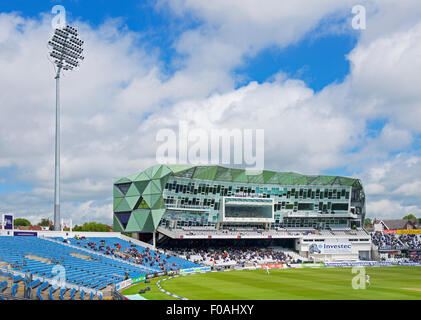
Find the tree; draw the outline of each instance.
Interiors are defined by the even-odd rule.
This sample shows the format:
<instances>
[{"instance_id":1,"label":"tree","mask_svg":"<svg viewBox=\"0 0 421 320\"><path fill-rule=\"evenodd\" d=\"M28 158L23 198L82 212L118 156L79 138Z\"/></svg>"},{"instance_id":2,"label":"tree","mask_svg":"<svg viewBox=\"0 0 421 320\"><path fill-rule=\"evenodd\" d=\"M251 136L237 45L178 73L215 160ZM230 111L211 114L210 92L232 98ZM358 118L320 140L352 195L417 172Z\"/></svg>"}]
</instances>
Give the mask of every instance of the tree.
<instances>
[{"instance_id":1,"label":"tree","mask_svg":"<svg viewBox=\"0 0 421 320\"><path fill-rule=\"evenodd\" d=\"M365 226L371 226L372 224L372 220L369 218L365 218L364 223Z\"/></svg>"},{"instance_id":2,"label":"tree","mask_svg":"<svg viewBox=\"0 0 421 320\"><path fill-rule=\"evenodd\" d=\"M14 219L14 226L31 226L31 222L29 220L22 218L16 218L18 219Z\"/></svg>"},{"instance_id":3,"label":"tree","mask_svg":"<svg viewBox=\"0 0 421 320\"><path fill-rule=\"evenodd\" d=\"M410 214L408 215L402 218L405 220L416 220L417 218L412 214Z\"/></svg>"},{"instance_id":4,"label":"tree","mask_svg":"<svg viewBox=\"0 0 421 320\"><path fill-rule=\"evenodd\" d=\"M102 223L90 222L91 223L86 223L81 226L76 225L73 229L73 231L77 231L94 232L109 232L110 230L108 226Z\"/></svg>"},{"instance_id":5,"label":"tree","mask_svg":"<svg viewBox=\"0 0 421 320\"><path fill-rule=\"evenodd\" d=\"M43 218L40 223L37 224L40 226L48 227L50 224L50 220L47 218Z\"/></svg>"}]
</instances>

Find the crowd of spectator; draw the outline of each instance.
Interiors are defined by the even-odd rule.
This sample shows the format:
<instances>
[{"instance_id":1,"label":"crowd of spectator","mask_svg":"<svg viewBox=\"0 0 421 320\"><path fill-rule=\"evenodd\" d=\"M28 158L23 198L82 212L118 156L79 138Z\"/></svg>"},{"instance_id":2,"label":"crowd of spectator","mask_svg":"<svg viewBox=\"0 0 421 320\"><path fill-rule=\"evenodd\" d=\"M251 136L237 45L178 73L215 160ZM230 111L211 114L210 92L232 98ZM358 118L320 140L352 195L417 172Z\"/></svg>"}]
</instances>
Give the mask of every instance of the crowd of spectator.
<instances>
[{"instance_id":1,"label":"crowd of spectator","mask_svg":"<svg viewBox=\"0 0 421 320\"><path fill-rule=\"evenodd\" d=\"M278 250L266 248L251 248L229 247L227 248L183 248L171 249L172 252L186 259L195 263L209 265L248 265L253 264L255 265L265 263L297 263L290 255Z\"/></svg>"},{"instance_id":2,"label":"crowd of spectator","mask_svg":"<svg viewBox=\"0 0 421 320\"><path fill-rule=\"evenodd\" d=\"M403 253L396 254L398 253L387 251L383 253L387 255L387 258L399 261L408 262L414 262L421 263L421 255L407 252L409 251L406 250L417 249L421 248L421 234L393 234L380 232L376 232L371 234L372 242L375 246L381 249L404 249ZM413 252L419 252L418 250Z\"/></svg>"},{"instance_id":3,"label":"crowd of spectator","mask_svg":"<svg viewBox=\"0 0 421 320\"><path fill-rule=\"evenodd\" d=\"M393 234L378 232L374 232L371 236L373 244L381 248L398 248L402 247L410 249L413 249L421 247L421 235L417 234Z\"/></svg>"},{"instance_id":4,"label":"crowd of spectator","mask_svg":"<svg viewBox=\"0 0 421 320\"><path fill-rule=\"evenodd\" d=\"M162 254L158 250L157 252L153 251L148 248L140 251L136 248L138 247L134 244L130 244L129 248L123 249L120 243L115 243L111 246L105 244L105 240L100 239L98 243L94 241L82 242L87 238L81 237L77 239L77 245L78 245L87 249L116 257L137 264L148 267L157 268L162 271L167 271L180 269L175 263L171 263L167 261L171 256Z\"/></svg>"}]
</instances>

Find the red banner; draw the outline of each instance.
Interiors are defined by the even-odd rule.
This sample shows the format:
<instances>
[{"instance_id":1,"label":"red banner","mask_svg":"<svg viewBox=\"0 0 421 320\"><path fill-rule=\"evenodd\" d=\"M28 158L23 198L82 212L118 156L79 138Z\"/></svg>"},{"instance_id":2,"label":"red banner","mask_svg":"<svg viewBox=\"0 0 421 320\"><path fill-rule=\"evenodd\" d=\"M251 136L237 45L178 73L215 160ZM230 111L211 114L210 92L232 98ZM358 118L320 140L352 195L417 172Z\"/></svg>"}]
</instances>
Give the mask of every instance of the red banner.
<instances>
[{"instance_id":1,"label":"red banner","mask_svg":"<svg viewBox=\"0 0 421 320\"><path fill-rule=\"evenodd\" d=\"M383 233L392 234L396 234L397 232L397 230L396 229L393 229L389 230L383 230Z\"/></svg>"},{"instance_id":2,"label":"red banner","mask_svg":"<svg viewBox=\"0 0 421 320\"><path fill-rule=\"evenodd\" d=\"M270 269L275 269L286 268L286 265L284 264L261 264L260 266L261 268L266 269L267 266Z\"/></svg>"}]
</instances>

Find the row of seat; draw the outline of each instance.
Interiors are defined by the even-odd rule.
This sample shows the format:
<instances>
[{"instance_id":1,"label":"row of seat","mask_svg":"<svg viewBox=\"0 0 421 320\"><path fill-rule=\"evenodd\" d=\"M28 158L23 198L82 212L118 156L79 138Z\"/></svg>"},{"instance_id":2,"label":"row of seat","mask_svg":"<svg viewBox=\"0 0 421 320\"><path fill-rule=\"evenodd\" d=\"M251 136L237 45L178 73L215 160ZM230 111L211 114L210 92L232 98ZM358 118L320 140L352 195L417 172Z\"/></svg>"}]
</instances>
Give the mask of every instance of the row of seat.
<instances>
[{"instance_id":1,"label":"row of seat","mask_svg":"<svg viewBox=\"0 0 421 320\"><path fill-rule=\"evenodd\" d=\"M129 277L134 277L148 273L148 270L138 267L133 266L111 259L93 254L88 254L85 251L64 246L62 244L35 237L0 237L2 244L0 248L0 261L6 262L15 270L36 275L48 279L57 278L69 283L90 288L97 290L101 290L115 283L121 282L127 277L126 272Z\"/></svg>"},{"instance_id":2,"label":"row of seat","mask_svg":"<svg viewBox=\"0 0 421 320\"><path fill-rule=\"evenodd\" d=\"M77 239L73 238L65 239L70 242L70 244L89 249L90 248L88 244L90 242L94 242L96 249L102 253L107 250L103 249L101 252L99 249L100 245L103 245L105 249L108 245L108 247L115 249L117 243L121 248L120 252L124 252L128 249L136 248L140 254L145 254L149 251L150 255L155 259L157 256L161 262L165 260L168 264L163 266L163 269L160 268L159 263L154 260L148 264L144 265L145 267L159 271L165 270L166 271L182 269L189 268L199 267L201 266L194 263L175 256L169 256L162 253L156 250L151 250L142 246L133 243L116 237L107 237L102 238L96 237L88 237L90 238L85 238ZM136 263L136 260L132 257L131 257L125 261ZM113 255L120 259L124 259L119 255ZM61 241L65 240L62 238L55 238Z\"/></svg>"}]
</instances>

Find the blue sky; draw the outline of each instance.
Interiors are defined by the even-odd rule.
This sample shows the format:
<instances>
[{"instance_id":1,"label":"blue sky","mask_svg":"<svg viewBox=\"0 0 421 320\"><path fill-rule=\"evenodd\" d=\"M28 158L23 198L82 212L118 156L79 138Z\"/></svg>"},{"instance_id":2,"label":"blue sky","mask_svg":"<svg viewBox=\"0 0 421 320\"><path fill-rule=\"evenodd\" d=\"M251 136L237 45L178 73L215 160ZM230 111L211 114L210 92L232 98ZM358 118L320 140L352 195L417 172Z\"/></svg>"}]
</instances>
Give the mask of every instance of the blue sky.
<instances>
[{"instance_id":1,"label":"blue sky","mask_svg":"<svg viewBox=\"0 0 421 320\"><path fill-rule=\"evenodd\" d=\"M367 30L355 31L350 27L351 9L354 2L350 0L293 2L291 6L268 0L268 7L256 6L251 9L217 0L210 2L184 0L170 1L110 0L28 1L0 1L0 25L6 35L0 44L11 51L20 46L13 39L28 31L14 25L12 12L25 19L24 24L51 16L51 8L57 4L65 6L69 23L77 21L84 25L85 36L100 49L92 48L81 68L67 77L63 83L63 155L62 197L65 210L86 214L88 207L100 216L109 210L109 190L106 186L112 177L126 175L152 164L154 159L154 129L165 123L171 126L186 117L194 123L215 117L213 125L240 128L260 126L265 129L267 169L362 177L368 186L368 195L374 199L372 209L377 215L387 209L390 217L396 210L421 211L414 194L419 182L415 174L409 185L399 189L398 180L419 164L421 131L417 125L419 89L413 87L418 75L412 73L417 64L417 44L411 41L416 38L420 7L417 1L405 0L398 11L379 0L369 0ZM49 212L52 197L53 125L51 79L41 71L51 66L45 65L38 71L25 64L25 55L22 49L14 58L0 55L0 65L8 77L29 80L26 84L27 96L16 93L3 102L4 113L10 112L9 121L0 122L0 133L4 139L0 156L0 201L11 204L20 193L45 204L32 204L39 214ZM38 37L29 50L45 55L45 46L50 30L44 25L35 30L30 37ZM7 99L16 88L13 80L4 82L0 94ZM99 32L105 25L120 36L111 40ZM263 108L271 118L265 119L255 108ZM303 81L287 83L277 77L281 72L287 80ZM23 136L18 129L22 122L27 124ZM396 47L405 58L390 54ZM18 115L13 112L18 107L27 110ZM300 134L293 124L297 118L300 125ZM26 113L34 118L32 122L25 118ZM80 83L91 89L84 91ZM91 59L102 50L98 59ZM242 117L243 112L251 117Z\"/></svg>"}]
</instances>

